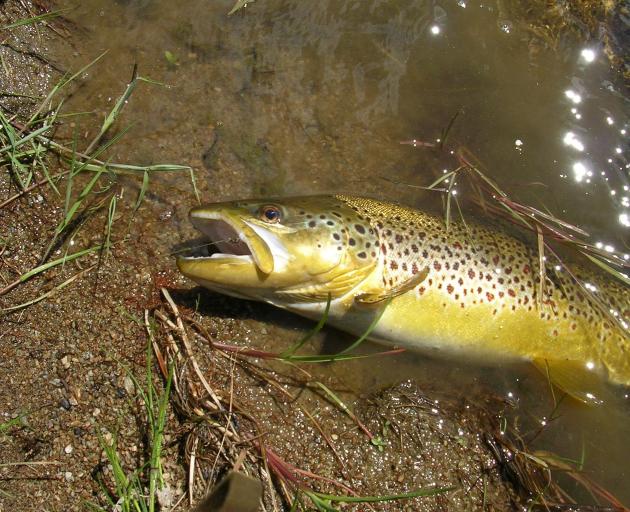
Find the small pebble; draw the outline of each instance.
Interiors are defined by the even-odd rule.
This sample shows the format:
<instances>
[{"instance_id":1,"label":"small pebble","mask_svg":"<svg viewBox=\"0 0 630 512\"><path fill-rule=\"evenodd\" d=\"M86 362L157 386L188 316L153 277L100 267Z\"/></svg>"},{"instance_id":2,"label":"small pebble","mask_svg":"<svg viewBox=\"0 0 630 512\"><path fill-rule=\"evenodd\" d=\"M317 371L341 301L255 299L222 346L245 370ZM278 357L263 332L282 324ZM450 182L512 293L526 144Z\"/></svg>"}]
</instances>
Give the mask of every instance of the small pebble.
<instances>
[{"instance_id":1,"label":"small pebble","mask_svg":"<svg viewBox=\"0 0 630 512\"><path fill-rule=\"evenodd\" d=\"M64 452L67 454L71 454L73 452L73 448L72 445L68 445L64 448Z\"/></svg>"},{"instance_id":2,"label":"small pebble","mask_svg":"<svg viewBox=\"0 0 630 512\"><path fill-rule=\"evenodd\" d=\"M61 363L65 369L69 369L70 368L70 364L68 356L64 356L61 360Z\"/></svg>"},{"instance_id":3,"label":"small pebble","mask_svg":"<svg viewBox=\"0 0 630 512\"><path fill-rule=\"evenodd\" d=\"M124 387L128 395L132 396L133 395L135 390L135 386L133 381L129 376L125 376L124 381Z\"/></svg>"},{"instance_id":4,"label":"small pebble","mask_svg":"<svg viewBox=\"0 0 630 512\"><path fill-rule=\"evenodd\" d=\"M64 473L64 475L65 479L70 482L74 481L74 478L72 472L68 471Z\"/></svg>"},{"instance_id":5,"label":"small pebble","mask_svg":"<svg viewBox=\"0 0 630 512\"><path fill-rule=\"evenodd\" d=\"M67 398L65 398L65 397L61 399L59 403L60 407L61 407L67 411L71 409L72 406L70 402Z\"/></svg>"}]
</instances>

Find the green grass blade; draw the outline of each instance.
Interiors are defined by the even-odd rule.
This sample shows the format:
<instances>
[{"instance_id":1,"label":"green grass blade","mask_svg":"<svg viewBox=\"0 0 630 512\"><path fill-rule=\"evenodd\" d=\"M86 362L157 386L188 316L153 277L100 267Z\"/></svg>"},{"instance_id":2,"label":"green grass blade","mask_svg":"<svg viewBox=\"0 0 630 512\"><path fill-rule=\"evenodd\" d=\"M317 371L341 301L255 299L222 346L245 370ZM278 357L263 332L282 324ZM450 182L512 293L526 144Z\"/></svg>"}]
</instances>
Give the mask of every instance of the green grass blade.
<instances>
[{"instance_id":1,"label":"green grass blade","mask_svg":"<svg viewBox=\"0 0 630 512\"><path fill-rule=\"evenodd\" d=\"M61 9L28 18L21 19L8 25L3 26L1 30L8 30L19 27L44 22L51 19L61 16L63 12L70 10L66 8L67 9Z\"/></svg>"},{"instance_id":2,"label":"green grass blade","mask_svg":"<svg viewBox=\"0 0 630 512\"><path fill-rule=\"evenodd\" d=\"M367 330L354 342L348 347L340 352L339 354L342 355L352 351L362 343L366 339L367 339L378 323L382 317L385 311L393 299L390 296L387 300L379 313L375 317L372 321Z\"/></svg>"},{"instance_id":3,"label":"green grass blade","mask_svg":"<svg viewBox=\"0 0 630 512\"><path fill-rule=\"evenodd\" d=\"M321 331L328 319L329 312L332 298L329 292L327 299L325 310L322 316L316 326L304 335L304 336L288 349L282 352L280 355L281 358L290 358L298 350L308 341L319 332Z\"/></svg>"},{"instance_id":4,"label":"green grass blade","mask_svg":"<svg viewBox=\"0 0 630 512\"><path fill-rule=\"evenodd\" d=\"M102 245L98 245L93 247L65 255L61 258L48 262L33 269L21 275L18 281L23 282L36 275L56 266L64 264L91 253L98 251L102 249Z\"/></svg>"},{"instance_id":5,"label":"green grass blade","mask_svg":"<svg viewBox=\"0 0 630 512\"><path fill-rule=\"evenodd\" d=\"M149 172L145 170L143 173L143 179L141 187L136 201L133 208L134 211L137 211L143 201L144 197L149 185Z\"/></svg>"},{"instance_id":6,"label":"green grass blade","mask_svg":"<svg viewBox=\"0 0 630 512\"><path fill-rule=\"evenodd\" d=\"M49 297L67 286L93 267L91 267L74 275L57 286L49 291L31 300L21 304L1 309L0 311L4 312L8 312L13 311L24 308L37 303Z\"/></svg>"}]
</instances>

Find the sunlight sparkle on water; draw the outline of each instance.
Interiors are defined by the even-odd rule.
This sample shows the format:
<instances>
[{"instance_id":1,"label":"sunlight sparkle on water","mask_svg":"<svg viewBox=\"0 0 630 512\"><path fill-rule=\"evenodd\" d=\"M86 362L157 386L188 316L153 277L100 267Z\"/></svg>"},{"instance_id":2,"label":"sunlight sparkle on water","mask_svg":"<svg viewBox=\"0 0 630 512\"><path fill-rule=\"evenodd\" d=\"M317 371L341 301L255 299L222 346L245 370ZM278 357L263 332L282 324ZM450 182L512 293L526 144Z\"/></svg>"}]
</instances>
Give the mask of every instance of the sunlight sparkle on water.
<instances>
[{"instance_id":1,"label":"sunlight sparkle on water","mask_svg":"<svg viewBox=\"0 0 630 512\"><path fill-rule=\"evenodd\" d=\"M627 213L623 213L619 215L619 223L626 227L630 227L630 217Z\"/></svg>"},{"instance_id":2,"label":"sunlight sparkle on water","mask_svg":"<svg viewBox=\"0 0 630 512\"><path fill-rule=\"evenodd\" d=\"M581 183L588 175L588 177L592 176L592 171L588 170L586 166L581 162L575 162L573 165L574 180Z\"/></svg>"},{"instance_id":3,"label":"sunlight sparkle on water","mask_svg":"<svg viewBox=\"0 0 630 512\"><path fill-rule=\"evenodd\" d=\"M565 96L573 102L573 103L578 104L582 101L582 97L577 93L574 91L570 89L569 89L565 91Z\"/></svg>"},{"instance_id":4,"label":"sunlight sparkle on water","mask_svg":"<svg viewBox=\"0 0 630 512\"><path fill-rule=\"evenodd\" d=\"M435 25L433 25L430 30L433 35L436 35L440 34L441 30L439 26Z\"/></svg>"},{"instance_id":5,"label":"sunlight sparkle on water","mask_svg":"<svg viewBox=\"0 0 630 512\"><path fill-rule=\"evenodd\" d=\"M595 60L596 54L594 50L587 48L586 48L582 50L580 55L583 61L587 63L591 63Z\"/></svg>"},{"instance_id":6,"label":"sunlight sparkle on water","mask_svg":"<svg viewBox=\"0 0 630 512\"><path fill-rule=\"evenodd\" d=\"M574 133L569 131L565 135L563 139L564 144L573 148L580 152L584 151L584 146L582 142L576 137Z\"/></svg>"}]
</instances>

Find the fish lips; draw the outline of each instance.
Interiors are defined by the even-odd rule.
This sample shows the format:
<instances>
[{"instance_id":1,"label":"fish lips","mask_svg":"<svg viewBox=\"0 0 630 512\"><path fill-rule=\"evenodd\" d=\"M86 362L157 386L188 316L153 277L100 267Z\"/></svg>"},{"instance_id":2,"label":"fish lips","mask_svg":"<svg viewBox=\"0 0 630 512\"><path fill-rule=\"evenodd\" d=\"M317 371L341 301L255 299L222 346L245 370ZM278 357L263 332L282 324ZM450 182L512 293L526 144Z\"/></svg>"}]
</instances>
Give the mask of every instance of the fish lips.
<instances>
[{"instance_id":1,"label":"fish lips","mask_svg":"<svg viewBox=\"0 0 630 512\"><path fill-rule=\"evenodd\" d=\"M241 217L237 212L221 211L200 207L192 209L189 216L193 226L209 238L212 245L219 251L209 256L181 256L177 258L177 265L182 274L202 284L245 286L259 283L274 271L274 254L261 235L264 231Z\"/></svg>"}]
</instances>

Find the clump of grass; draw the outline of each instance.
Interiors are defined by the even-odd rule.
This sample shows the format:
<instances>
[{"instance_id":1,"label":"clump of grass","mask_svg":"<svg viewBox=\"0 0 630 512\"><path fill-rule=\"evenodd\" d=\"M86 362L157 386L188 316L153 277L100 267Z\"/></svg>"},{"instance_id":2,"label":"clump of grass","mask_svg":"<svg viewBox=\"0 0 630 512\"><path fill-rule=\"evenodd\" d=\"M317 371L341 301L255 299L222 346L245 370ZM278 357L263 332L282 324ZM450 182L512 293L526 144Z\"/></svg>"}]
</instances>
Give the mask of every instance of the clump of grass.
<instances>
[{"instance_id":1,"label":"clump of grass","mask_svg":"<svg viewBox=\"0 0 630 512\"><path fill-rule=\"evenodd\" d=\"M102 157L129 131L130 126L124 127L116 133L110 134L117 125L124 107L139 84L163 85L139 75L134 67L131 79L109 113L105 117L95 136L83 151L78 151L76 137L71 147L55 141L55 133L63 124L63 118L73 114L60 114L64 99L56 101L58 95L104 57L103 53L75 73L64 75L53 88L28 120L21 122L15 117L10 117L0 109L0 167L6 168L16 192L0 204L2 210L41 187L47 187L63 201L64 211L37 267L28 269L0 290L0 296L7 294L22 283L55 267L94 253L107 256L114 243L113 232L121 187L119 180L120 175L137 175L143 180L132 211L139 208L145 196L152 173L189 171L195 195L199 198L192 168L184 165L162 164L142 166L112 162ZM102 215L104 228L101 244L69 253L67 241L73 239L87 220L96 215ZM19 305L3 309L7 312L33 304L48 297L52 291ZM56 286L58 290L72 283L82 272ZM50 262L51 255L57 250L63 250L63 256ZM110 138L104 143L100 143L106 135ZM55 168L60 161L62 168Z\"/></svg>"},{"instance_id":2,"label":"clump of grass","mask_svg":"<svg viewBox=\"0 0 630 512\"><path fill-rule=\"evenodd\" d=\"M212 345L217 355L230 361L232 367L244 358L260 358L262 352L219 346L201 334L204 330L190 318L181 314L177 306L166 289L162 289L169 313L157 308L155 315L167 334L160 339L154 334L146 312L145 321L163 375L167 375L169 368L174 368L173 385L175 402L181 413L192 421L216 432L213 444L220 447L218 451L226 459L230 453L239 454L234 468L241 468L248 474L258 474L261 480L267 483L268 497L273 501L279 492L290 510L315 510L336 511L341 503L362 503L369 507L370 503L383 501L404 500L449 492L453 487L433 487L406 493L377 496L361 496L350 487L335 479L326 477L301 469L281 458L265 439L254 413L246 411L234 400L232 388L227 396L214 390L204 375L192 349L191 335ZM376 450L380 447L376 439L335 393L321 382L310 380L310 376L305 372L313 388L322 393L324 398L349 415L364 432ZM189 461L189 504L193 504L194 486L200 433L192 432L186 444ZM292 402L297 398L255 366L246 364L247 371L259 375ZM306 408L300 408L318 430L342 466L343 462L336 450L332 441L314 416ZM244 439L234 424L250 423L262 434ZM254 458L247 458L243 446L253 446L260 454L262 464ZM288 354L274 354L274 359L296 363L294 349ZM317 482L340 490L339 494L324 493L316 489ZM317 328L309 334L315 335L325 322L326 314ZM302 338L293 348L304 342Z\"/></svg>"},{"instance_id":3,"label":"clump of grass","mask_svg":"<svg viewBox=\"0 0 630 512\"><path fill-rule=\"evenodd\" d=\"M109 510L119 510L123 512L154 512L157 507L157 491L163 486L162 455L164 440L164 432L173 377L172 366L165 375L164 389L160 394L153 384L153 369L152 346L148 345L146 356L146 363L144 379L144 386L128 369L127 373L133 382L144 407L147 428L146 437L148 441L148 458L142 465L130 471L125 469L119 450L117 439L114 435L111 441L107 441L103 436L99 436L100 443L111 469L111 475L108 479L102 472L97 476L105 500L110 508L106 509L92 503L88 505L94 510L102 511Z\"/></svg>"}]
</instances>

